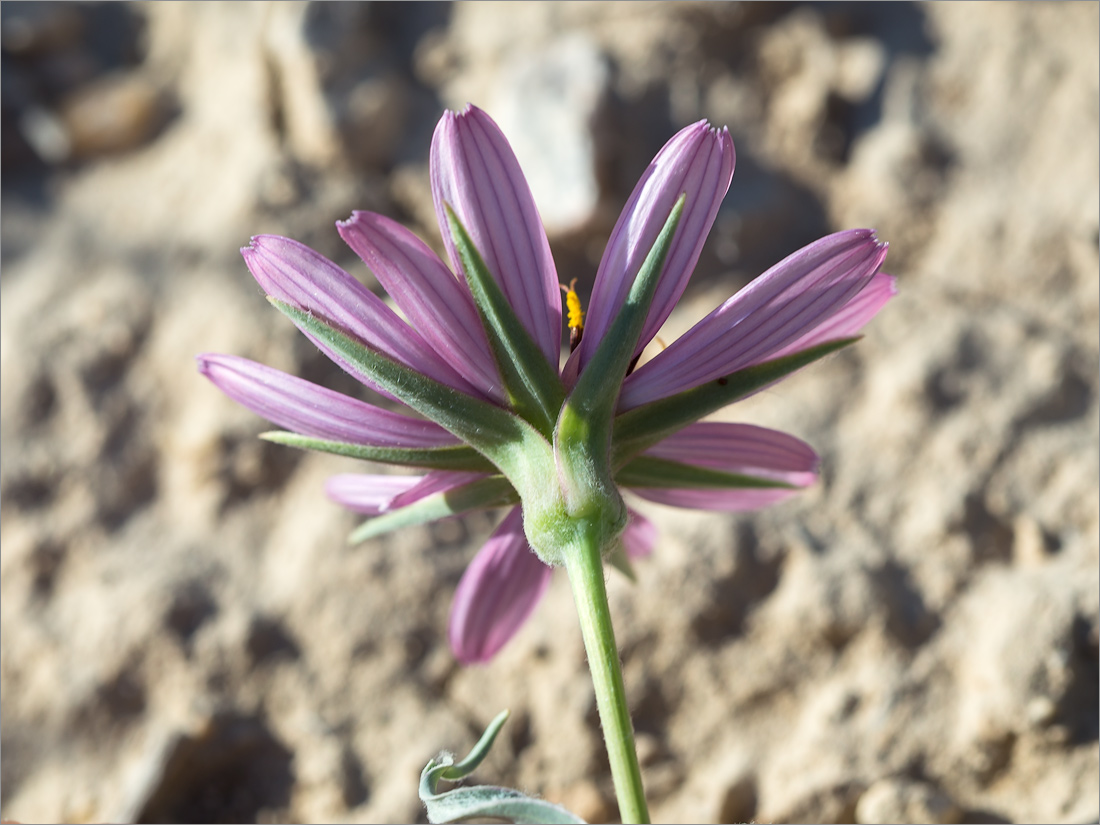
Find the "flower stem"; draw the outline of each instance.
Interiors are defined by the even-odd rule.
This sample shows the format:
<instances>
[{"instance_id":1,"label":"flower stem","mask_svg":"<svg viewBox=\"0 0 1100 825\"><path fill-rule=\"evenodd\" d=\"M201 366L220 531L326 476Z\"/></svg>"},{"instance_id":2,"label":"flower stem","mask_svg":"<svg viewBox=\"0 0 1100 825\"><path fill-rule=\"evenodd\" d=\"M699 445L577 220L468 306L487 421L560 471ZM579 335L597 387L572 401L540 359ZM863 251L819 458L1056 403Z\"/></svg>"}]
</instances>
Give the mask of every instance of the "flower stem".
<instances>
[{"instance_id":1,"label":"flower stem","mask_svg":"<svg viewBox=\"0 0 1100 825\"><path fill-rule=\"evenodd\" d=\"M563 554L577 610L596 695L596 699L622 822L627 823L649 823L649 819L620 664L610 613L604 579L604 570L597 541L577 541Z\"/></svg>"}]
</instances>

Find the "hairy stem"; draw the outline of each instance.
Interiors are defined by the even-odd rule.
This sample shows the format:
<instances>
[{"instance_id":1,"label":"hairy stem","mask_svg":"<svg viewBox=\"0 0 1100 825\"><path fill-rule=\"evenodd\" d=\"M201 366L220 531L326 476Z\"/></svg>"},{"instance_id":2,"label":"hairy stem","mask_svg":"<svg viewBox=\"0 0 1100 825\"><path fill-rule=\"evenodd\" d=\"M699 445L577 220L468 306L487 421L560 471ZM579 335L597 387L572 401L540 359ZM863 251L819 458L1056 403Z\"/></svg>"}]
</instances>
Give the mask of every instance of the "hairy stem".
<instances>
[{"instance_id":1,"label":"hairy stem","mask_svg":"<svg viewBox=\"0 0 1100 825\"><path fill-rule=\"evenodd\" d=\"M604 579L604 571L598 544L595 540L586 541L582 539L573 544L563 555L579 617L582 634L595 690L596 699L622 823L648 823L649 819L617 648L613 630Z\"/></svg>"}]
</instances>

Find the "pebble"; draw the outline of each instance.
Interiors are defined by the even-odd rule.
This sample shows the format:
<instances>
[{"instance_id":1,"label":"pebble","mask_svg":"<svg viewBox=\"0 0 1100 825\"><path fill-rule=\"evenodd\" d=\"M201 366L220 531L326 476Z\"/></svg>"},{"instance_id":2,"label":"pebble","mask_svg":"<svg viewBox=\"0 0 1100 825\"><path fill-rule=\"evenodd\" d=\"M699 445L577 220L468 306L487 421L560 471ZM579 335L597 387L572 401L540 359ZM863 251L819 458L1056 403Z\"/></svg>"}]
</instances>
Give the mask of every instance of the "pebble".
<instances>
[{"instance_id":1,"label":"pebble","mask_svg":"<svg viewBox=\"0 0 1100 825\"><path fill-rule=\"evenodd\" d=\"M515 56L502 69L499 83L488 109L508 138L525 173L549 236L567 232L587 222L595 212L600 194L596 173L597 148L592 126L603 103L610 73L603 56L591 40L581 34L557 39L547 47Z\"/></svg>"},{"instance_id":2,"label":"pebble","mask_svg":"<svg viewBox=\"0 0 1100 825\"><path fill-rule=\"evenodd\" d=\"M957 805L939 789L929 783L900 777L887 777L874 782L861 796L856 807L856 822L861 823L947 823L959 821L961 813Z\"/></svg>"},{"instance_id":3,"label":"pebble","mask_svg":"<svg viewBox=\"0 0 1100 825\"><path fill-rule=\"evenodd\" d=\"M70 156L76 159L86 159L136 148L151 138L163 122L164 106L159 90L151 81L137 73L118 73L106 76L73 92L62 104L58 115L68 138Z\"/></svg>"}]
</instances>

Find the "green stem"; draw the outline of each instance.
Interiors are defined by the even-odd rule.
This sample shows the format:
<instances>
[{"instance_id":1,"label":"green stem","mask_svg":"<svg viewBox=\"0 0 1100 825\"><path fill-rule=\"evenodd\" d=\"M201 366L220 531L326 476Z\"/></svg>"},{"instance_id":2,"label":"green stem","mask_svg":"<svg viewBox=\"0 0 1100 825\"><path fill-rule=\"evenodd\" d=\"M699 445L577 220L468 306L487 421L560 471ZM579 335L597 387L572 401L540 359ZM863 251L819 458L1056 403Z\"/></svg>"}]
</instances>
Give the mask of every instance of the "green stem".
<instances>
[{"instance_id":1,"label":"green stem","mask_svg":"<svg viewBox=\"0 0 1100 825\"><path fill-rule=\"evenodd\" d=\"M596 698L622 823L649 823L649 819L620 664L610 613L604 579L604 571L599 548L595 541L579 541L565 552L565 563L573 593L595 690Z\"/></svg>"}]
</instances>

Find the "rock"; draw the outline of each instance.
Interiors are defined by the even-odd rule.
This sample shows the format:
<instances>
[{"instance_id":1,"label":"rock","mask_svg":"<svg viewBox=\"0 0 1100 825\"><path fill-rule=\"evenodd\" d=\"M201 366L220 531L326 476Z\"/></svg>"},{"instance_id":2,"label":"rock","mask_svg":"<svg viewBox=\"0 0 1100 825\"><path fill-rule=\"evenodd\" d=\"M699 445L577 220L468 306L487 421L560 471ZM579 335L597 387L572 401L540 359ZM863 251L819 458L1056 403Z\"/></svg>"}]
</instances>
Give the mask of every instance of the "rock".
<instances>
[{"instance_id":1,"label":"rock","mask_svg":"<svg viewBox=\"0 0 1100 825\"><path fill-rule=\"evenodd\" d=\"M86 30L79 8L62 4L28 4L7 10L3 18L3 29L0 38L4 51L15 56L27 56L55 51L79 45L80 39Z\"/></svg>"},{"instance_id":2,"label":"rock","mask_svg":"<svg viewBox=\"0 0 1100 825\"><path fill-rule=\"evenodd\" d=\"M1051 554L1049 541L1042 528L1036 520L1023 514L1013 522L1013 534L1012 555L1015 563L1024 566L1037 566L1050 558Z\"/></svg>"},{"instance_id":3,"label":"rock","mask_svg":"<svg viewBox=\"0 0 1100 825\"><path fill-rule=\"evenodd\" d=\"M900 777L880 779L871 785L860 797L856 807L856 823L951 823L960 821L961 811L952 800L932 784Z\"/></svg>"},{"instance_id":4,"label":"rock","mask_svg":"<svg viewBox=\"0 0 1100 825\"><path fill-rule=\"evenodd\" d=\"M71 157L81 160L134 149L151 139L162 125L167 111L163 95L153 82L139 74L131 72L105 76L73 93L62 104L59 117L66 131Z\"/></svg>"},{"instance_id":5,"label":"rock","mask_svg":"<svg viewBox=\"0 0 1100 825\"><path fill-rule=\"evenodd\" d=\"M758 816L762 822L801 822L842 823L855 821L855 807L862 788L858 783L848 782L838 783L806 788L800 792L790 794L784 799L766 805Z\"/></svg>"},{"instance_id":6,"label":"rock","mask_svg":"<svg viewBox=\"0 0 1100 825\"><path fill-rule=\"evenodd\" d=\"M1040 726L1051 721L1066 698L1075 678L1074 659L1077 598L1046 570L1025 568L1018 571L999 571L986 577L963 604L959 619L950 633L955 643L953 655L958 657L958 704L959 724L955 732L965 741L969 735L979 742L1024 734L1030 726ZM988 620L990 614L1002 617L997 623Z\"/></svg>"},{"instance_id":7,"label":"rock","mask_svg":"<svg viewBox=\"0 0 1100 825\"><path fill-rule=\"evenodd\" d=\"M755 779L751 773L747 772L736 776L726 783L719 802L715 821L725 823L746 823L754 820L757 808L757 793Z\"/></svg>"},{"instance_id":8,"label":"rock","mask_svg":"<svg viewBox=\"0 0 1100 825\"><path fill-rule=\"evenodd\" d=\"M397 157L409 124L411 88L396 74L385 77L371 78L359 82L349 93L339 116L341 131L346 151L353 161L362 166L384 168L391 166Z\"/></svg>"},{"instance_id":9,"label":"rock","mask_svg":"<svg viewBox=\"0 0 1100 825\"><path fill-rule=\"evenodd\" d=\"M290 3L271 7L264 28L264 43L270 66L271 97L278 116L277 126L283 131L290 152L304 163L319 165L331 163L339 157L340 149L333 116L325 99L321 71L315 51L311 47L306 28L308 8L305 4Z\"/></svg>"},{"instance_id":10,"label":"rock","mask_svg":"<svg viewBox=\"0 0 1100 825\"><path fill-rule=\"evenodd\" d=\"M576 229L592 217L601 194L596 176L599 151L594 127L607 91L609 71L604 57L590 39L578 34L530 51L514 53L501 69L495 90L490 94L490 110L509 140L528 179L544 223L550 236Z\"/></svg>"}]
</instances>

